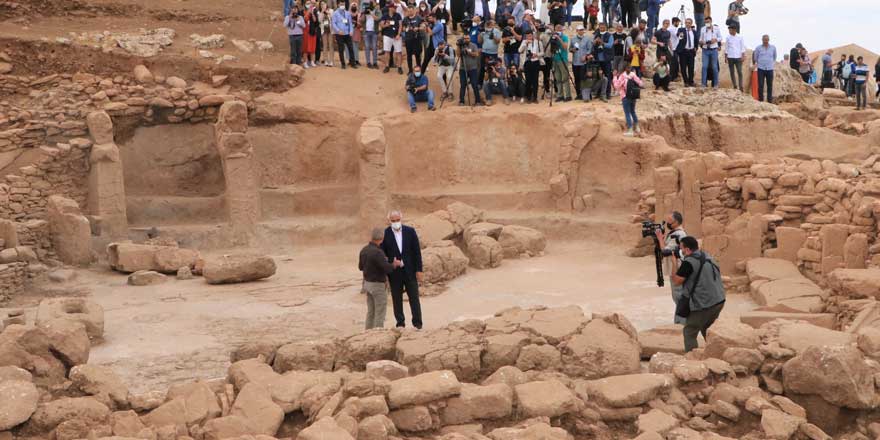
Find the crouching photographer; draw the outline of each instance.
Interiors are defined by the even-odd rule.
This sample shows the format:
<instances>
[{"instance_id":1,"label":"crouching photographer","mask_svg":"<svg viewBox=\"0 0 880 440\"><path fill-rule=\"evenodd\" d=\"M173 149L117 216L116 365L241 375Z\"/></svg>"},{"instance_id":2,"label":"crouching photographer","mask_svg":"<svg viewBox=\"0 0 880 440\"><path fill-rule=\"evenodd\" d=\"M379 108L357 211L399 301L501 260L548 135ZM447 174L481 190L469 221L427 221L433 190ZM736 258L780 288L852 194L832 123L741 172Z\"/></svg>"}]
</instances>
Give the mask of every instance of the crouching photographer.
<instances>
[{"instance_id":1,"label":"crouching photographer","mask_svg":"<svg viewBox=\"0 0 880 440\"><path fill-rule=\"evenodd\" d=\"M667 217L664 225L659 225L654 230L657 241L654 243L660 246L659 251L665 262L666 270L670 275L675 274L678 269L678 262L681 258L680 247L680 240L687 236L682 226L683 221L683 217L681 213L677 211L673 211ZM682 287L673 282L670 282L672 293L672 297L674 304L678 304L683 292ZM684 324L686 317L676 315L673 321L677 324ZM658 278L662 277L662 273L658 273Z\"/></svg>"},{"instance_id":2,"label":"crouching photographer","mask_svg":"<svg viewBox=\"0 0 880 440\"><path fill-rule=\"evenodd\" d=\"M409 105L412 113L416 111L416 102L423 102L427 101L428 105L428 110L433 111L434 109L434 96L433 91L429 90L428 81L427 77L422 74L420 66L416 65L413 68L413 73L408 76L406 83L406 87Z\"/></svg>"},{"instance_id":3,"label":"crouching photographer","mask_svg":"<svg viewBox=\"0 0 880 440\"><path fill-rule=\"evenodd\" d=\"M686 320L683 333L685 352L689 352L698 347L697 335L702 334L705 340L708 330L718 318L724 306L726 298L720 270L716 262L707 254L699 249L698 241L694 237L686 236L680 240L683 257L681 264L678 270L672 277L673 284L682 286L685 292L677 304L676 309L676 315L684 316Z\"/></svg>"},{"instance_id":4,"label":"crouching photographer","mask_svg":"<svg viewBox=\"0 0 880 440\"><path fill-rule=\"evenodd\" d=\"M487 73L488 77L483 86L483 90L487 105L490 106L493 104L492 98L493 94L500 94L503 96L505 104L509 104L509 97L507 81L507 72L499 60L489 60L487 67Z\"/></svg>"}]
</instances>

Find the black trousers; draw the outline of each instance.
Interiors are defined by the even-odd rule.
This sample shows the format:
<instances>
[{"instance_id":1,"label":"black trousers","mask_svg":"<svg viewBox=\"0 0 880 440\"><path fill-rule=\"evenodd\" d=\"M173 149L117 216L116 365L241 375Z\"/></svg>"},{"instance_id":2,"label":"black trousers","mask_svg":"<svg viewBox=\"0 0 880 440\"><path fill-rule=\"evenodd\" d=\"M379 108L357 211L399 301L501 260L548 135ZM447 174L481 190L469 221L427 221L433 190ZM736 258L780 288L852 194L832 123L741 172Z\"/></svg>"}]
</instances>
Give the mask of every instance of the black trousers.
<instances>
[{"instance_id":1,"label":"black trousers","mask_svg":"<svg viewBox=\"0 0 880 440\"><path fill-rule=\"evenodd\" d=\"M585 76L586 70L586 65L579 65L575 66L572 66L572 72L574 77L574 81L576 86L574 92L577 99L584 99L581 95L581 84Z\"/></svg>"},{"instance_id":2,"label":"black trousers","mask_svg":"<svg viewBox=\"0 0 880 440\"><path fill-rule=\"evenodd\" d=\"M678 54L679 60L679 70L685 85L694 85L694 66L696 53L695 50L684 50Z\"/></svg>"},{"instance_id":3,"label":"black trousers","mask_svg":"<svg viewBox=\"0 0 880 440\"><path fill-rule=\"evenodd\" d=\"M677 52L670 51L670 57L668 58L668 62L670 66L670 81L677 81L679 76L679 60Z\"/></svg>"},{"instance_id":4,"label":"black trousers","mask_svg":"<svg viewBox=\"0 0 880 440\"><path fill-rule=\"evenodd\" d=\"M539 72L541 68L539 61L528 60L524 64L525 80L525 99L530 102L536 102L537 100Z\"/></svg>"},{"instance_id":5,"label":"black trousers","mask_svg":"<svg viewBox=\"0 0 880 440\"><path fill-rule=\"evenodd\" d=\"M767 70L757 69L758 77L758 89L759 101L765 101L765 84L767 88L766 102L772 103L773 97L773 90L774 70Z\"/></svg>"},{"instance_id":6,"label":"black trousers","mask_svg":"<svg viewBox=\"0 0 880 440\"><path fill-rule=\"evenodd\" d=\"M422 61L421 54L422 56L422 49L420 39L408 39L405 43L407 55L407 62L409 73L413 73L413 66L416 65L421 67ZM412 63L414 57L415 59L415 64Z\"/></svg>"},{"instance_id":7,"label":"black trousers","mask_svg":"<svg viewBox=\"0 0 880 440\"><path fill-rule=\"evenodd\" d=\"M669 92L670 76L668 75L662 78L660 78L658 74L655 73L653 77L653 82L655 89L662 89Z\"/></svg>"},{"instance_id":8,"label":"black trousers","mask_svg":"<svg viewBox=\"0 0 880 440\"><path fill-rule=\"evenodd\" d=\"M419 298L419 286L416 278L403 274L396 274L392 273L389 277L389 281L392 299L393 311L396 322L396 327L405 327L406 319L403 309L403 293L405 289L410 306L413 327L420 329L423 325Z\"/></svg>"},{"instance_id":9,"label":"black trousers","mask_svg":"<svg viewBox=\"0 0 880 440\"><path fill-rule=\"evenodd\" d=\"M345 64L345 50L347 46L349 57L349 64L354 66L355 58L355 54L352 39L350 35L335 35L339 55L342 66L346 65Z\"/></svg>"},{"instance_id":10,"label":"black trousers","mask_svg":"<svg viewBox=\"0 0 880 440\"><path fill-rule=\"evenodd\" d=\"M428 67L435 54L435 49L432 40L426 47L424 53L423 59L421 65L421 70L424 76L428 69Z\"/></svg>"},{"instance_id":11,"label":"black trousers","mask_svg":"<svg viewBox=\"0 0 880 440\"><path fill-rule=\"evenodd\" d=\"M600 61L600 66L602 70L604 76L607 80L606 89L604 92L606 97L606 99L610 99L612 87L613 70L611 61Z\"/></svg>"},{"instance_id":12,"label":"black trousers","mask_svg":"<svg viewBox=\"0 0 880 440\"><path fill-rule=\"evenodd\" d=\"M552 72L552 57L544 57L545 64L541 67L541 71L543 75L543 82L544 92L549 95L550 89L551 80Z\"/></svg>"}]
</instances>

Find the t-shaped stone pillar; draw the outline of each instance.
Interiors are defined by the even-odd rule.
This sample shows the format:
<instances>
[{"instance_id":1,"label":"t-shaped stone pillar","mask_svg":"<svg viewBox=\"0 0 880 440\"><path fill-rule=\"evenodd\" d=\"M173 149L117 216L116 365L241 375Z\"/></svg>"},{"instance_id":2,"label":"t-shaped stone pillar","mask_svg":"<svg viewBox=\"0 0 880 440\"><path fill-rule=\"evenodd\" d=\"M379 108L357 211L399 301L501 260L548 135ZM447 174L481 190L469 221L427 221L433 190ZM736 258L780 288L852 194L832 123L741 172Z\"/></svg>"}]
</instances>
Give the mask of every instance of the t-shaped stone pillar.
<instances>
[{"instance_id":1,"label":"t-shaped stone pillar","mask_svg":"<svg viewBox=\"0 0 880 440\"><path fill-rule=\"evenodd\" d=\"M128 239L128 226L123 171L119 150L114 142L113 131L113 124L108 114L102 110L88 114L87 123L91 136L94 141L89 159L90 163L88 202L87 213L97 220L98 225L96 229L99 235L112 239Z\"/></svg>"},{"instance_id":2,"label":"t-shaped stone pillar","mask_svg":"<svg viewBox=\"0 0 880 440\"><path fill-rule=\"evenodd\" d=\"M253 235L261 213L259 176L253 156L253 149L246 135L248 124L248 112L246 104L241 101L228 101L221 106L215 126L215 140L222 162L226 188L225 198L228 215L233 231L236 244L247 244Z\"/></svg>"},{"instance_id":3,"label":"t-shaped stone pillar","mask_svg":"<svg viewBox=\"0 0 880 440\"><path fill-rule=\"evenodd\" d=\"M360 203L359 214L361 226L365 228L377 227L384 224L388 205L388 193L386 181L386 140L382 123L377 119L370 119L363 123L357 135L358 144L360 148L359 173L359 189Z\"/></svg>"}]
</instances>

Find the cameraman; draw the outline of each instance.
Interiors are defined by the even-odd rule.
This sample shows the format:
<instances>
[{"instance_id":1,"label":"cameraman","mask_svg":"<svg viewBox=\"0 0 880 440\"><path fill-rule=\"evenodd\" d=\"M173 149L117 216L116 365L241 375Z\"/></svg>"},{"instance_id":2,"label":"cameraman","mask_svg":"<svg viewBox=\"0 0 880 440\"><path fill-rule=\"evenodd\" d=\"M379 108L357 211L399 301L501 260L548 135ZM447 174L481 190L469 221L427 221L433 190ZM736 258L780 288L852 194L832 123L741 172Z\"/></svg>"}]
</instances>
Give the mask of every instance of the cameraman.
<instances>
[{"instance_id":1,"label":"cameraman","mask_svg":"<svg viewBox=\"0 0 880 440\"><path fill-rule=\"evenodd\" d=\"M508 69L514 65L519 66L520 64L520 59L519 50L523 36L519 32L515 24L515 20L512 16L507 18L507 23L502 32L502 37L504 57L504 62Z\"/></svg>"},{"instance_id":2,"label":"cameraman","mask_svg":"<svg viewBox=\"0 0 880 440\"><path fill-rule=\"evenodd\" d=\"M538 76L544 62L542 45L534 33L525 34L526 36L520 47L521 58L523 61L523 71L525 75L525 100L529 103L537 103L538 81Z\"/></svg>"},{"instance_id":3,"label":"cameraman","mask_svg":"<svg viewBox=\"0 0 880 440\"><path fill-rule=\"evenodd\" d=\"M434 111L434 95L432 90L429 91L428 78L422 74L420 65L415 65L413 73L408 76L406 83L407 94L411 112L416 112L416 102L423 102L427 101L429 111Z\"/></svg>"},{"instance_id":4,"label":"cameraman","mask_svg":"<svg viewBox=\"0 0 880 440\"><path fill-rule=\"evenodd\" d=\"M517 65L511 65L508 69L507 86L508 84L508 92L512 100L519 98L521 103L525 103L525 80L522 73L519 69Z\"/></svg>"},{"instance_id":5,"label":"cameraman","mask_svg":"<svg viewBox=\"0 0 880 440\"><path fill-rule=\"evenodd\" d=\"M599 28L594 34L594 46L596 54L596 58L602 70L603 75L606 80L606 87L604 93L605 101L609 101L611 94L611 76L614 69L612 65L614 58L614 35L609 31L606 22L599 23Z\"/></svg>"},{"instance_id":6,"label":"cameraman","mask_svg":"<svg viewBox=\"0 0 880 440\"><path fill-rule=\"evenodd\" d=\"M741 33L740 22L740 16L748 14L748 9L743 6L743 0L735 0L729 4L728 13L728 18L726 22L726 25L736 28L737 33Z\"/></svg>"},{"instance_id":7,"label":"cameraman","mask_svg":"<svg viewBox=\"0 0 880 440\"><path fill-rule=\"evenodd\" d=\"M504 98L505 104L509 104L509 96L507 82L507 71L499 61L496 59L494 60L489 60L487 66L488 77L483 87L487 106L491 106L493 104L492 97L493 93L501 93Z\"/></svg>"},{"instance_id":8,"label":"cameraman","mask_svg":"<svg viewBox=\"0 0 880 440\"><path fill-rule=\"evenodd\" d=\"M482 88L485 72L487 67L490 63L494 63L498 58L498 49L502 35L501 31L496 28L495 21L490 19L486 24L485 30L479 34L478 39L481 45L481 58L479 74L479 81L478 85Z\"/></svg>"},{"instance_id":9,"label":"cameraman","mask_svg":"<svg viewBox=\"0 0 880 440\"><path fill-rule=\"evenodd\" d=\"M302 65L302 58L303 36L306 24L297 4L294 2L290 8L289 15L286 16L283 23L287 30L289 38L290 50L290 64Z\"/></svg>"},{"instance_id":10,"label":"cameraman","mask_svg":"<svg viewBox=\"0 0 880 440\"><path fill-rule=\"evenodd\" d=\"M406 16L403 20L404 38L407 56L406 56L409 73L412 74L414 65L421 66L422 45L423 33L422 29L423 19L416 14L416 8L409 8L406 12ZM415 58L415 64L413 64L413 58Z\"/></svg>"},{"instance_id":11,"label":"cameraman","mask_svg":"<svg viewBox=\"0 0 880 440\"><path fill-rule=\"evenodd\" d=\"M705 340L709 328L718 318L724 306L726 297L719 267L711 256L700 250L698 242L694 237L686 236L681 239L682 252L684 256L681 266L672 277L673 284L677 285L686 293L685 298L688 313L683 331L685 352L689 352L698 347L697 335L702 334ZM685 307L677 307L677 310L685 311Z\"/></svg>"},{"instance_id":12,"label":"cameraman","mask_svg":"<svg viewBox=\"0 0 880 440\"><path fill-rule=\"evenodd\" d=\"M556 27L556 32L551 37L551 46L553 53L553 71L555 82L559 95L556 100L558 102L567 102L572 100L571 86L568 68L569 37L563 31L563 25L559 23Z\"/></svg>"},{"instance_id":13,"label":"cameraman","mask_svg":"<svg viewBox=\"0 0 880 440\"><path fill-rule=\"evenodd\" d=\"M581 92L582 87L582 82L585 76L586 64L592 61L593 57L593 39L586 35L586 31L583 25L579 24L576 28L577 35L572 38L571 45L569 49L572 54L572 67L574 79L576 87L575 93L578 99L586 99Z\"/></svg>"},{"instance_id":14,"label":"cameraman","mask_svg":"<svg viewBox=\"0 0 880 440\"><path fill-rule=\"evenodd\" d=\"M464 107L468 83L471 86L475 95L475 105L481 104L479 89L477 82L477 78L479 67L479 50L475 44L462 37L457 42L458 50L460 59L459 64L459 74L460 86L459 105Z\"/></svg>"},{"instance_id":15,"label":"cameraman","mask_svg":"<svg viewBox=\"0 0 880 440\"><path fill-rule=\"evenodd\" d=\"M683 216L679 211L674 211L666 217L667 233L665 234L659 229L655 230L656 237L659 243L663 246L661 250L662 254L666 259L666 266L670 274L675 274L678 269L678 260L681 256L679 251L680 247L680 240L687 236L682 226L683 220ZM683 290L679 284L675 284L673 276L670 277L673 302L677 304L682 295ZM685 324L685 317L675 316L674 321L677 324Z\"/></svg>"},{"instance_id":16,"label":"cameraman","mask_svg":"<svg viewBox=\"0 0 880 440\"><path fill-rule=\"evenodd\" d=\"M441 40L436 50L434 58L434 62L437 67L437 76L442 86L443 96L440 98L453 99L454 95L449 92L453 78L455 60L454 55L455 53L452 47L448 45L446 41Z\"/></svg>"}]
</instances>

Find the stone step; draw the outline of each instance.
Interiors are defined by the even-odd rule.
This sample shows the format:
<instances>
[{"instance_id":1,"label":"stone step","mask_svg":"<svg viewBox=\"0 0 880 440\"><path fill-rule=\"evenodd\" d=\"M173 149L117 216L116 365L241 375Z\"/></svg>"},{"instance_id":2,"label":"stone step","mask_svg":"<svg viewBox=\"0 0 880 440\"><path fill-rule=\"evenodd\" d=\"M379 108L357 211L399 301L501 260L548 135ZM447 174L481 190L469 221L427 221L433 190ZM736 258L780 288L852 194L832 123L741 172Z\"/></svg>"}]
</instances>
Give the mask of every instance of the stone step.
<instances>
[{"instance_id":1,"label":"stone step","mask_svg":"<svg viewBox=\"0 0 880 440\"><path fill-rule=\"evenodd\" d=\"M555 210L555 201L548 185L531 185L475 186L467 185L421 191L392 191L390 197L391 205L398 207L406 212L427 213L443 209L452 202L458 201L485 210ZM410 219L414 216L409 214Z\"/></svg>"},{"instance_id":2,"label":"stone step","mask_svg":"<svg viewBox=\"0 0 880 440\"><path fill-rule=\"evenodd\" d=\"M127 196L126 201L126 207L128 220L130 227L144 227L193 224L211 224L224 222L226 218L225 202L223 196L205 197L155 196Z\"/></svg>"},{"instance_id":3,"label":"stone step","mask_svg":"<svg viewBox=\"0 0 880 440\"><path fill-rule=\"evenodd\" d=\"M275 188L265 188L260 191L261 205L261 219L270 220L312 215L330 215L351 216L358 215L359 197L357 184L327 184L325 185L294 185Z\"/></svg>"},{"instance_id":4,"label":"stone step","mask_svg":"<svg viewBox=\"0 0 880 440\"><path fill-rule=\"evenodd\" d=\"M367 242L366 233L359 228L358 224L359 220L357 216L299 216L261 222L257 226L257 238L254 245L267 248L308 245Z\"/></svg>"}]
</instances>

